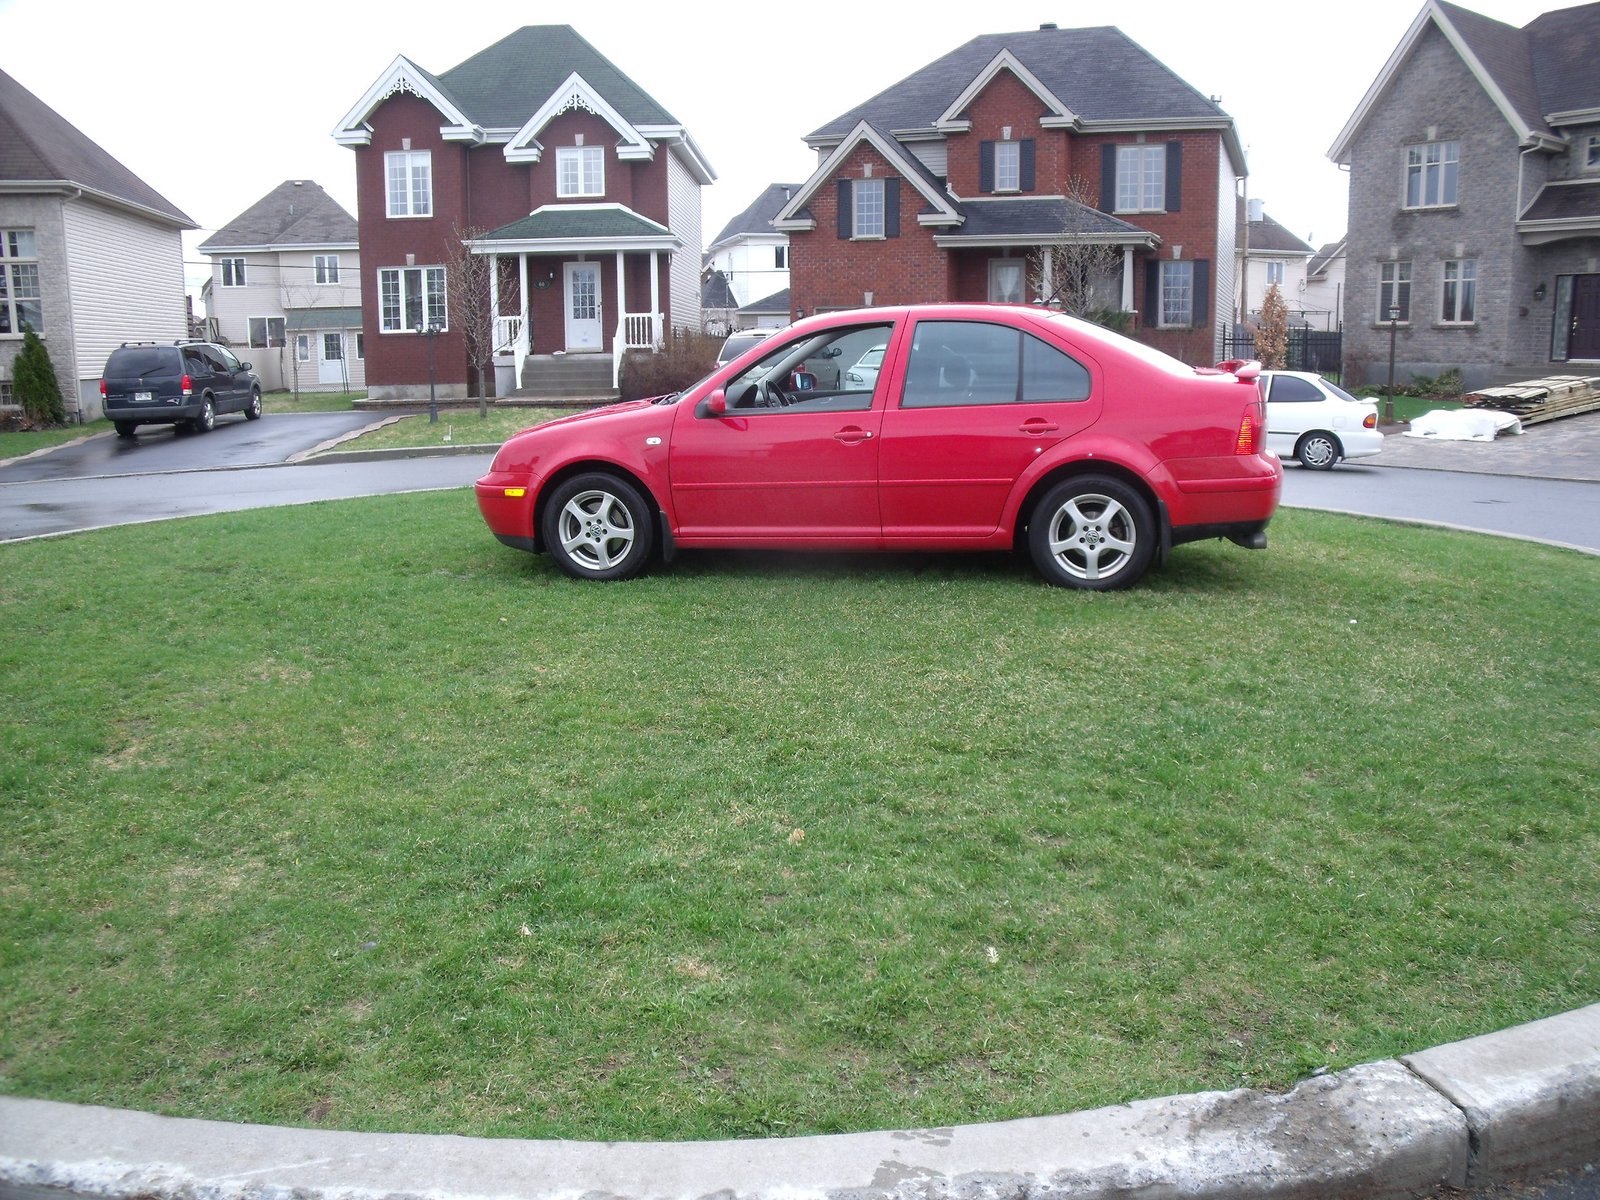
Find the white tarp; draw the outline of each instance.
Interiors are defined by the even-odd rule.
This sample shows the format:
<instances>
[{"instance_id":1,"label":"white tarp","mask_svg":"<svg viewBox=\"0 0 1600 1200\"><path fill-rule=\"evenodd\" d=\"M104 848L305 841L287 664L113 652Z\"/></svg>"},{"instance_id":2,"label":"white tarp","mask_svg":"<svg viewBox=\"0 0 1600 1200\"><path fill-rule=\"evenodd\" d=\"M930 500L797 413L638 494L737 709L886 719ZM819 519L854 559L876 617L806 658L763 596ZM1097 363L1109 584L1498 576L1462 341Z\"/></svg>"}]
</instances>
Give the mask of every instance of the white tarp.
<instances>
[{"instance_id":1,"label":"white tarp","mask_svg":"<svg viewBox=\"0 0 1600 1200\"><path fill-rule=\"evenodd\" d=\"M1521 420L1509 413L1488 409L1463 409L1459 410L1434 410L1412 420L1405 436L1438 440L1493 441L1499 432L1522 433Z\"/></svg>"}]
</instances>

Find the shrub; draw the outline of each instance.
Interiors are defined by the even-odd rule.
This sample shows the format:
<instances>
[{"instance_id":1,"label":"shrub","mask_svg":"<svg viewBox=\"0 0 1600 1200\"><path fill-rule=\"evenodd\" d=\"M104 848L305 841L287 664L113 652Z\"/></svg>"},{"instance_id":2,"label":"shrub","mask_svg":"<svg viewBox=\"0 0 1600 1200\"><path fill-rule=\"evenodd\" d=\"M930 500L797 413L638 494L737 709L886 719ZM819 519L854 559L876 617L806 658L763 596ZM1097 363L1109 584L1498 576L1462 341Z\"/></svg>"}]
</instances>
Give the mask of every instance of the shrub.
<instances>
[{"instance_id":1,"label":"shrub","mask_svg":"<svg viewBox=\"0 0 1600 1200\"><path fill-rule=\"evenodd\" d=\"M1287 365L1288 341L1288 310L1277 284L1272 284L1267 289L1260 312L1260 325L1255 341L1257 355L1264 368L1271 370L1285 369Z\"/></svg>"},{"instance_id":2,"label":"shrub","mask_svg":"<svg viewBox=\"0 0 1600 1200\"><path fill-rule=\"evenodd\" d=\"M14 365L14 396L28 422L37 426L60 425L65 423L64 402L53 364L43 343L31 327L25 324L23 343Z\"/></svg>"},{"instance_id":3,"label":"shrub","mask_svg":"<svg viewBox=\"0 0 1600 1200\"><path fill-rule=\"evenodd\" d=\"M629 352L623 363L619 386L622 400L637 399L681 390L708 374L715 365L723 339L697 330L675 329L668 334L661 349L655 353Z\"/></svg>"}]
</instances>

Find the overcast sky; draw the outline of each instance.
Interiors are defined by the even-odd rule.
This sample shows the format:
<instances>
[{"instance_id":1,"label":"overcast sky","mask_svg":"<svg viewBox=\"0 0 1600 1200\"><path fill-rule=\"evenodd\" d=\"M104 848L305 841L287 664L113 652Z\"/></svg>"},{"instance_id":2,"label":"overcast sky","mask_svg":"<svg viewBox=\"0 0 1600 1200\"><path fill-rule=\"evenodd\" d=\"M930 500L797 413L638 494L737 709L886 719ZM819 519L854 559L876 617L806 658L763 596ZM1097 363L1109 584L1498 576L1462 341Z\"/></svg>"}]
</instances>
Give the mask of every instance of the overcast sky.
<instances>
[{"instance_id":1,"label":"overcast sky","mask_svg":"<svg viewBox=\"0 0 1600 1200\"><path fill-rule=\"evenodd\" d=\"M1422 4L1408 0L1356 0L1319 4L1210 4L1188 0L1125 0L1115 5L988 0L972 3L647 4L624 0L576 4L392 0L198 0L0 0L0 66L203 227L186 240L189 260L200 242L287 178L312 178L354 214L354 154L333 142L330 131L399 53L438 75L523 24L569 23L687 127L719 177L704 194L703 240L709 241L770 182L802 182L817 164L802 136L976 35L1037 28L1115 25L1233 117L1247 153L1249 196L1264 200L1269 215L1315 246L1345 231L1347 177L1324 156ZM1467 7L1518 26L1561 4L1528 0L1465 0ZM202 259L188 275L204 279Z\"/></svg>"}]
</instances>

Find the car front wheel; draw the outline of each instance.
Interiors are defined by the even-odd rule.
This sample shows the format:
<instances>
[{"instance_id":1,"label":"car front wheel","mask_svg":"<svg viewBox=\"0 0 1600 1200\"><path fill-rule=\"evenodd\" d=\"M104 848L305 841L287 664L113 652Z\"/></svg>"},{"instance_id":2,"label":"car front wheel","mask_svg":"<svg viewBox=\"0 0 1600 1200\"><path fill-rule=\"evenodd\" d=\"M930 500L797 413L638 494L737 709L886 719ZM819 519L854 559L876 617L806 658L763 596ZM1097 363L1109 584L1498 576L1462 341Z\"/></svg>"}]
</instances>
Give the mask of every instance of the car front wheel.
<instances>
[{"instance_id":1,"label":"car front wheel","mask_svg":"<svg viewBox=\"0 0 1600 1200\"><path fill-rule=\"evenodd\" d=\"M605 473L590 473L572 477L556 487L545 506L541 520L541 537L557 566L567 575L584 580L611 581L633 578L645 569L653 547L654 533L650 507L636 487L621 478Z\"/></svg>"},{"instance_id":2,"label":"car front wheel","mask_svg":"<svg viewBox=\"0 0 1600 1200\"><path fill-rule=\"evenodd\" d=\"M260 391L253 389L245 413L247 420L258 420L262 414L262 401Z\"/></svg>"},{"instance_id":3,"label":"car front wheel","mask_svg":"<svg viewBox=\"0 0 1600 1200\"><path fill-rule=\"evenodd\" d=\"M215 424L215 410L211 398L205 398L200 414L190 420L190 426L193 431L199 433L207 432L213 429Z\"/></svg>"},{"instance_id":4,"label":"car front wheel","mask_svg":"<svg viewBox=\"0 0 1600 1200\"><path fill-rule=\"evenodd\" d=\"M1136 490L1115 478L1091 475L1066 480L1048 491L1035 510L1028 529L1029 552L1040 574L1052 585L1091 590L1112 590L1131 586L1144 575L1154 555L1156 532L1150 506Z\"/></svg>"},{"instance_id":5,"label":"car front wheel","mask_svg":"<svg viewBox=\"0 0 1600 1200\"><path fill-rule=\"evenodd\" d=\"M1315 470L1330 470L1342 455L1342 448L1333 434L1323 431L1313 431L1303 436L1296 447L1295 456L1304 467Z\"/></svg>"}]
</instances>

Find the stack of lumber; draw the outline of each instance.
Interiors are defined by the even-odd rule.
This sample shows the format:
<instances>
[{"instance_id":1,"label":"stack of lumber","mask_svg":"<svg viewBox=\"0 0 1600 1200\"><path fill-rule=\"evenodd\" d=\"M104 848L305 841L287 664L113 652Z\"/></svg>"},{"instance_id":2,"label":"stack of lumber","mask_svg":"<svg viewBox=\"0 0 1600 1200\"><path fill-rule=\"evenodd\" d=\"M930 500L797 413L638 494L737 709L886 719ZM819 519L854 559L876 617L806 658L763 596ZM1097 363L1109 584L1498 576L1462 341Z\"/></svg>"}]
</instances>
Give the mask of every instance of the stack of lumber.
<instances>
[{"instance_id":1,"label":"stack of lumber","mask_svg":"<svg viewBox=\"0 0 1600 1200\"><path fill-rule=\"evenodd\" d=\"M1511 413L1519 417L1524 425L1600 409L1600 377L1553 376L1509 385L1482 389L1463 397L1463 404L1468 407L1490 408Z\"/></svg>"}]
</instances>

